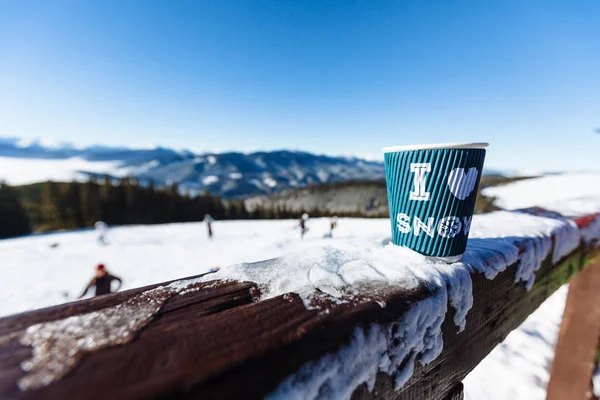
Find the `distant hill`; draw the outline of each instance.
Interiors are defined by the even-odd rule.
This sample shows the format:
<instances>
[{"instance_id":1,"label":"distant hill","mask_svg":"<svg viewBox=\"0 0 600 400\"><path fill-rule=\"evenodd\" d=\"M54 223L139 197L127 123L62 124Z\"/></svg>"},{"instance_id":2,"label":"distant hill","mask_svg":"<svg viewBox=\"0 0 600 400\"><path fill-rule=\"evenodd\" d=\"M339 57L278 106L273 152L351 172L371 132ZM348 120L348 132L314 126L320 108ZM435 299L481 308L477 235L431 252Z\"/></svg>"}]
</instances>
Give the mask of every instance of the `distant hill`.
<instances>
[{"instance_id":1,"label":"distant hill","mask_svg":"<svg viewBox=\"0 0 600 400\"><path fill-rule=\"evenodd\" d=\"M318 210L322 212L341 215L380 216L387 216L388 212L386 186L385 182L361 181L351 181L327 184L322 184L275 193L267 196L255 196L245 200L246 208L251 212L258 207L269 208L284 208L291 211L301 211Z\"/></svg>"},{"instance_id":2,"label":"distant hill","mask_svg":"<svg viewBox=\"0 0 600 400\"><path fill-rule=\"evenodd\" d=\"M251 212L258 208L285 209L289 211L307 211L314 210L320 215L331 215L335 214L347 216L385 217L389 216L387 197L386 182L354 181L338 183L323 184L279 192L274 194L250 197L245 200L246 208ZM476 208L475 213L489 212L498 209L493 203L493 199L487 198L481 194L481 190L487 187L508 183L517 180L527 178L513 178L494 175L496 176L483 176L480 183L480 191L477 196Z\"/></svg>"},{"instance_id":3,"label":"distant hill","mask_svg":"<svg viewBox=\"0 0 600 400\"><path fill-rule=\"evenodd\" d=\"M107 175L113 178L128 176L144 182L152 180L158 187L178 182L180 188L192 194L209 192L227 199L270 194L293 189L322 184L356 181L384 181L385 171L384 164L352 157L336 157L289 150L255 152L247 154L236 152L198 154L188 150L177 150L161 147L149 149L137 149L96 145L80 148L65 144L51 145L35 141L25 142L17 138L0 138L0 180L5 179L11 184L11 178L24 184L48 180L59 180L84 179L89 176L100 177ZM357 194L356 201L370 201L367 195ZM484 171L484 175L503 175L502 171ZM25 173L23 166L28 166L28 179L20 179Z\"/></svg>"},{"instance_id":4,"label":"distant hill","mask_svg":"<svg viewBox=\"0 0 600 400\"><path fill-rule=\"evenodd\" d=\"M204 154L196 154L190 151L178 151L166 148L144 149L132 149L101 146L93 146L79 149L69 146L45 146L37 142L23 143L17 139L0 139L0 157L8 157L16 160L31 159L47 161L48 168L52 168L55 160L73 160L73 175L79 177L108 175L114 178L126 176L135 177L142 181L153 180L156 185L166 185L177 182L180 187L193 193L206 191L229 198L271 193L288 189L321 183L340 182L351 180L365 180L384 181L384 164L350 157L336 157L286 150L245 154L236 152ZM107 165L105 161L112 161L111 167L99 171L96 165ZM18 169L12 168L13 173L18 173ZM3 170L0 166L0 180ZM66 167L64 161L60 167ZM83 159L85 167L81 167ZM46 164L42 163L42 170Z\"/></svg>"}]
</instances>

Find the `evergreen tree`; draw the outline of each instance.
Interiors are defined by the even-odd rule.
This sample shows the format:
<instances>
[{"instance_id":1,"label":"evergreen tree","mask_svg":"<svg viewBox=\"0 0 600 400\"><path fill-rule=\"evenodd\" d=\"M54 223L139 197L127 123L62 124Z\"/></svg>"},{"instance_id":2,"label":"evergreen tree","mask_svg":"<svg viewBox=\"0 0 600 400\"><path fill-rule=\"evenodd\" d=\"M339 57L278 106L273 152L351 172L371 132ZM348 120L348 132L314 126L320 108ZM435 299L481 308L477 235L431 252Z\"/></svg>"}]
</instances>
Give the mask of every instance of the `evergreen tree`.
<instances>
[{"instance_id":1,"label":"evergreen tree","mask_svg":"<svg viewBox=\"0 0 600 400\"><path fill-rule=\"evenodd\" d=\"M114 220L109 223L111 224L121 225L129 223L129 219L130 217L127 212L127 202L126 189L129 184L128 178L123 178L118 181L118 184L114 186L113 191L113 195L112 202L113 200L112 211Z\"/></svg>"},{"instance_id":2,"label":"evergreen tree","mask_svg":"<svg viewBox=\"0 0 600 400\"><path fill-rule=\"evenodd\" d=\"M99 219L110 225L161 223L195 221L202 221L205 214L211 214L215 219L280 218L298 217L302 212L290 210L284 204L255 206L252 212L248 211L244 200L235 200L223 201L220 197L206 193L194 196L187 192L183 194L177 184L172 184L167 187L156 187L152 181L142 184L136 179L123 178L116 185L111 177L105 176L99 183L93 176L85 183L74 182L67 183L47 182L19 188L15 193L21 202L27 200L27 205L21 204L29 219L29 224L43 230L70 229L93 225ZM311 216L317 216L323 212L315 209L310 211Z\"/></svg>"},{"instance_id":3,"label":"evergreen tree","mask_svg":"<svg viewBox=\"0 0 600 400\"><path fill-rule=\"evenodd\" d=\"M153 180L149 179L147 182L147 187L143 189L143 200L141 205L142 219L142 223L156 223L157 217L154 207L156 203L156 198L155 185Z\"/></svg>"},{"instance_id":4,"label":"evergreen tree","mask_svg":"<svg viewBox=\"0 0 600 400\"><path fill-rule=\"evenodd\" d=\"M60 215L58 206L60 194L58 184L51 181L43 183L41 201L42 225L42 230L54 230L63 228L63 222Z\"/></svg>"},{"instance_id":5,"label":"evergreen tree","mask_svg":"<svg viewBox=\"0 0 600 400\"><path fill-rule=\"evenodd\" d=\"M80 193L81 212L84 223L84 226L92 227L96 221L100 220L100 206L101 208L100 188L96 180L92 175L89 179L83 186Z\"/></svg>"},{"instance_id":6,"label":"evergreen tree","mask_svg":"<svg viewBox=\"0 0 600 400\"><path fill-rule=\"evenodd\" d=\"M63 226L68 229L81 228L85 226L82 210L81 201L81 187L82 185L75 181L74 181L66 185L66 186L60 200L61 208L65 210L64 213L65 220L63 222Z\"/></svg>"},{"instance_id":7,"label":"evergreen tree","mask_svg":"<svg viewBox=\"0 0 600 400\"><path fill-rule=\"evenodd\" d=\"M178 185L177 183L172 183L168 188L167 197L167 201L166 203L168 212L167 215L167 222L180 222L180 208L179 210L180 203L179 199L180 197Z\"/></svg>"},{"instance_id":8,"label":"evergreen tree","mask_svg":"<svg viewBox=\"0 0 600 400\"><path fill-rule=\"evenodd\" d=\"M232 206L233 203L230 201L225 204L225 219L235 219L234 213L234 209Z\"/></svg>"},{"instance_id":9,"label":"evergreen tree","mask_svg":"<svg viewBox=\"0 0 600 400\"><path fill-rule=\"evenodd\" d=\"M113 224L115 220L114 209L115 203L114 199L115 195L111 177L107 175L104 175L102 186L100 190L100 217L99 219L109 224Z\"/></svg>"},{"instance_id":10,"label":"evergreen tree","mask_svg":"<svg viewBox=\"0 0 600 400\"><path fill-rule=\"evenodd\" d=\"M225 217L225 206L222 199L221 200L220 196L216 196L212 198L213 200L213 213L212 215L217 219L224 219ZM245 212L245 208L244 206L244 210Z\"/></svg>"},{"instance_id":11,"label":"evergreen tree","mask_svg":"<svg viewBox=\"0 0 600 400\"><path fill-rule=\"evenodd\" d=\"M31 232L31 228L29 219L18 198L10 186L5 183L0 181L0 238L7 238L27 234Z\"/></svg>"}]
</instances>

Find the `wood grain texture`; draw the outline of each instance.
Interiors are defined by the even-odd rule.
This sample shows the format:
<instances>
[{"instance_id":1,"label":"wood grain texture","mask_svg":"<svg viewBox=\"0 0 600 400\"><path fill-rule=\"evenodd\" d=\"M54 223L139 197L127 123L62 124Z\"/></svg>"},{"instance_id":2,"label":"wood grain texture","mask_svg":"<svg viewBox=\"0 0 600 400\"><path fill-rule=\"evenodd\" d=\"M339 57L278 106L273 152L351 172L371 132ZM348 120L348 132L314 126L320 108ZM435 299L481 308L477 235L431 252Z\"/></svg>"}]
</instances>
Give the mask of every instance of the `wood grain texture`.
<instances>
[{"instance_id":1,"label":"wood grain texture","mask_svg":"<svg viewBox=\"0 0 600 400\"><path fill-rule=\"evenodd\" d=\"M98 399L167 398L201 398L206 399L261 398L274 390L281 381L298 370L305 363L337 350L349 342L356 328L396 321L413 302L421 300L432 294L428 289L386 291L384 309L371 300L358 301L352 305L329 305L327 310L307 310L298 295L289 294L258 302L253 301L254 284L226 282L217 284L207 284L197 291L173 297L167 301L151 323L142 329L130 343L96 351L87 355L66 377L41 389L23 392L17 388L16 381L25 374L18 365L31 355L31 349L20 344L17 337L0 344L0 398L74 398ZM468 315L465 332L457 333L451 307L443 325L444 350L440 356L427 366L418 365L412 378L400 391L394 391L390 376L379 373L374 392L369 392L364 384L352 396L356 399L388 398L393 399L459 399L463 392L456 387L476 365L555 290L581 269L588 250L581 247L558 265L553 265L548 258L537 273L536 285L528 293L522 284L514 284L515 264L490 281L480 274L472 275L474 305ZM32 324L97 310L117 304L153 286L0 319L0 333L17 333Z\"/></svg>"},{"instance_id":2,"label":"wood grain texture","mask_svg":"<svg viewBox=\"0 0 600 400\"><path fill-rule=\"evenodd\" d=\"M464 387L462 383L463 382L459 382L452 390L447 396L444 400L464 400Z\"/></svg>"}]
</instances>

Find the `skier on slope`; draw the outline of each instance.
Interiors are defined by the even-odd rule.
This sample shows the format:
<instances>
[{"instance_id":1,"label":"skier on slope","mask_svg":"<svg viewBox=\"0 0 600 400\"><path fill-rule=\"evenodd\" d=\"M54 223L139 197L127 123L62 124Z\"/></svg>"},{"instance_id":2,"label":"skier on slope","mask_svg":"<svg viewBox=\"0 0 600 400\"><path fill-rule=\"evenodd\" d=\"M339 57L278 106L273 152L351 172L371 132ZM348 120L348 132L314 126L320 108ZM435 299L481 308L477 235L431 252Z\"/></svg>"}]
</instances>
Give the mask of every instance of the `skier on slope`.
<instances>
[{"instance_id":1,"label":"skier on slope","mask_svg":"<svg viewBox=\"0 0 600 400\"><path fill-rule=\"evenodd\" d=\"M214 221L213 217L208 214L206 214L204 218L204 222L207 224L208 236L211 240L213 236L212 226L212 222L214 222Z\"/></svg>"},{"instance_id":2,"label":"skier on slope","mask_svg":"<svg viewBox=\"0 0 600 400\"><path fill-rule=\"evenodd\" d=\"M108 226L102 221L97 221L94 225L97 233L98 235L98 242L104 245L107 245L108 243L106 240L106 233L108 229Z\"/></svg>"},{"instance_id":3,"label":"skier on slope","mask_svg":"<svg viewBox=\"0 0 600 400\"><path fill-rule=\"evenodd\" d=\"M309 216L307 213L304 213L299 219L299 225L301 232L301 238L302 240L304 236L308 229L306 225L306 221L308 220Z\"/></svg>"},{"instance_id":4,"label":"skier on slope","mask_svg":"<svg viewBox=\"0 0 600 400\"><path fill-rule=\"evenodd\" d=\"M80 298L86 295L88 291L91 287L95 287L95 296L98 296L108 294L112 292L111 288L111 284L113 280L118 281L119 285L115 291L115 292L119 290L122 285L122 281L119 277L109 274L103 264L98 264L96 269L96 273L95 277L91 280L83 292L79 297Z\"/></svg>"},{"instance_id":5,"label":"skier on slope","mask_svg":"<svg viewBox=\"0 0 600 400\"><path fill-rule=\"evenodd\" d=\"M334 229L337 227L337 216L334 215L329 221L330 223L330 231L324 235L324 238L332 238Z\"/></svg>"}]
</instances>

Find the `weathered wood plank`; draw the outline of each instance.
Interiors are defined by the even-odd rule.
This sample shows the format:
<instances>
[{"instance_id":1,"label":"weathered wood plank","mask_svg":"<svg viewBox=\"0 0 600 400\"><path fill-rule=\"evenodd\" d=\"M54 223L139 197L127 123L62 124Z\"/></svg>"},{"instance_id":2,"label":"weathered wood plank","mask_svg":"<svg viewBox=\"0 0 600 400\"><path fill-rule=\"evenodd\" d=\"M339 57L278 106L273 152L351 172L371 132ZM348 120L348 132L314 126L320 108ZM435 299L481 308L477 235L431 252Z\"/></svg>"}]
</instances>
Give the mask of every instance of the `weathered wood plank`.
<instances>
[{"instance_id":1,"label":"weathered wood plank","mask_svg":"<svg viewBox=\"0 0 600 400\"><path fill-rule=\"evenodd\" d=\"M163 336L158 340L157 347L162 343L172 344L175 332L181 336L181 332L177 332L177 326L169 321L179 321L194 320L201 316L209 315L245 304L251 303L252 297L250 292L254 285L246 283L226 283L221 286L192 292L172 298L163 307L151 325L156 330L162 329ZM31 348L20 345L16 336L2 347L0 353L0 393L12 397L36 397L42 394L34 392L21 392L16 385L16 381L25 375L18 365L31 356ZM89 398L95 398L106 391L114 393L114 389L122 376L110 372L115 371L130 377L131 372L119 370L116 366L126 366L126 359L116 354L117 360L102 359L108 364L98 366L94 364L89 372L91 378L83 380L78 379L80 372L70 374L63 380L69 382L78 382L69 391L70 395L85 392L91 383L98 382L98 386L94 392L89 394ZM6 318L0 322L7 323L12 328L16 326L22 326L32 320L41 322L71 310L73 306L80 306L80 302L72 305L66 305L63 309L56 307L49 309L50 315L44 315L43 310L18 315L12 318ZM136 364L131 364L129 369L133 370L147 366L154 356L162 354L159 349L150 348L143 352ZM130 298L142 290L133 290L105 297L109 301L111 297ZM91 307L85 307L87 312L106 307L110 302L97 302ZM81 366L84 374L90 361L85 359ZM125 346L115 347L129 354L129 347ZM101 350L91 355L93 360L103 354ZM144 328L138 336L151 336ZM134 340L132 350L137 349L139 340ZM108 379L99 381L93 378L103 377ZM112 349L107 349L110 358ZM149 288L153 288L159 285L154 285ZM107 369L106 365L112 366Z\"/></svg>"},{"instance_id":2,"label":"weathered wood plank","mask_svg":"<svg viewBox=\"0 0 600 400\"><path fill-rule=\"evenodd\" d=\"M566 305L560 331L548 386L547 400L560 400L568 398L578 399L591 398L590 383L592 378L600 333L600 259L590 267L577 276L571 281Z\"/></svg>"},{"instance_id":3,"label":"weathered wood plank","mask_svg":"<svg viewBox=\"0 0 600 400\"><path fill-rule=\"evenodd\" d=\"M464 400L464 387L462 383L463 382L459 382L452 390L444 400Z\"/></svg>"},{"instance_id":4,"label":"weathered wood plank","mask_svg":"<svg viewBox=\"0 0 600 400\"><path fill-rule=\"evenodd\" d=\"M21 330L31 325L54 320L62 319L74 315L82 314L117 305L138 294L179 280L168 281L115 293L105 296L101 296L88 299L80 300L60 305L0 318L0 336ZM208 275L209 273L202 274L193 276L185 279L196 279Z\"/></svg>"}]
</instances>

